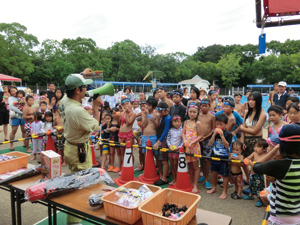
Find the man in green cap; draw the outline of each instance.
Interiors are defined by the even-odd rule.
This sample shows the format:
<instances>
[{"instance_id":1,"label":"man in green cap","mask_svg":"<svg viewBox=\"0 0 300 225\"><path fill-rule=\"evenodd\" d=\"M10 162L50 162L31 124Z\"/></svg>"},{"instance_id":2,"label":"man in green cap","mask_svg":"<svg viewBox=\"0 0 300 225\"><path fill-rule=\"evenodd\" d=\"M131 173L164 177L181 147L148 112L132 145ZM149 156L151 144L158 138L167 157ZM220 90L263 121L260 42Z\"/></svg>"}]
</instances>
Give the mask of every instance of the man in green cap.
<instances>
[{"instance_id":1,"label":"man in green cap","mask_svg":"<svg viewBox=\"0 0 300 225\"><path fill-rule=\"evenodd\" d=\"M84 79L82 75L78 74L71 74L66 78L65 83L66 94L60 102L59 108L62 118L64 129L64 136L66 140L64 147L64 153L66 161L72 173L93 167L91 150L88 141L91 133L99 129L99 111L101 102L97 99L93 101L94 118L92 118L88 112L81 106L80 99L84 97L87 90L87 85L91 84L94 81L90 79ZM81 219L68 215L67 218L67 225L72 224L80 224ZM92 72L89 68L83 72L87 75Z\"/></svg>"}]
</instances>

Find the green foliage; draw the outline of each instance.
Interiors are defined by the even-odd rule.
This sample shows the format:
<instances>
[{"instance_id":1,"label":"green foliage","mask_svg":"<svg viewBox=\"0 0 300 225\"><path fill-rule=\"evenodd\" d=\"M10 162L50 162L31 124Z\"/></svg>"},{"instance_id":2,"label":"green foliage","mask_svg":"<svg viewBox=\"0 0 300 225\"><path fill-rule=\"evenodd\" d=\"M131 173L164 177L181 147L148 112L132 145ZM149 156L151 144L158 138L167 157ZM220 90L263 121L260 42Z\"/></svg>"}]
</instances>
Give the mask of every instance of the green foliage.
<instances>
[{"instance_id":1,"label":"green foliage","mask_svg":"<svg viewBox=\"0 0 300 225\"><path fill-rule=\"evenodd\" d=\"M222 45L216 44L205 47L199 47L192 56L181 52L166 54L157 54L155 48L149 45L139 46L131 40L127 40L113 43L111 47L104 49L98 47L95 41L90 38L65 39L61 41L45 39L40 45L37 37L27 33L27 28L19 23L0 23L0 73L20 77L29 84L36 84L44 85L52 80L63 87L66 76L72 73L79 73L87 67L97 70L103 70L105 80L116 81L134 81L141 82L149 71L156 71L145 82L149 82L154 76L159 82L179 82L197 75L213 84L215 80L220 87L243 86L256 83L256 79L263 79L263 83L273 83L282 80L292 83L300 82L300 40L287 40L283 43L276 41L270 41L267 45L267 55L263 56L258 56L258 46L250 44L244 45Z\"/></svg>"},{"instance_id":2,"label":"green foliage","mask_svg":"<svg viewBox=\"0 0 300 225\"><path fill-rule=\"evenodd\" d=\"M29 79L28 75L34 71L34 66L32 62L33 52L33 48L39 44L38 40L35 36L26 33L27 29L26 27L18 23L7 24L5 23L0 23L0 50L1 54L0 59L0 70L1 72L15 76L21 77L23 80L28 81Z\"/></svg>"},{"instance_id":3,"label":"green foliage","mask_svg":"<svg viewBox=\"0 0 300 225\"><path fill-rule=\"evenodd\" d=\"M221 78L223 82L223 84L227 87L231 87L234 85L238 85L239 75L239 74L242 70L241 66L239 64L240 58L235 55L237 54L231 53L227 55L223 55L216 66L217 68L220 72L222 77Z\"/></svg>"}]
</instances>

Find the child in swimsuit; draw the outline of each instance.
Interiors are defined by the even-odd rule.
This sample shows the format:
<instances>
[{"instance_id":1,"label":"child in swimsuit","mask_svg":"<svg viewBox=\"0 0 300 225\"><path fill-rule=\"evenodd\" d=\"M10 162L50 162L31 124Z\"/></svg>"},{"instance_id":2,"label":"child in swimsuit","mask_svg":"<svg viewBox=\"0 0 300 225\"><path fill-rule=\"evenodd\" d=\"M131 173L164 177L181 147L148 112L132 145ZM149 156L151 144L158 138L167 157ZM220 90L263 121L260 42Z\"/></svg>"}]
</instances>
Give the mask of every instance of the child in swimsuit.
<instances>
[{"instance_id":1,"label":"child in swimsuit","mask_svg":"<svg viewBox=\"0 0 300 225\"><path fill-rule=\"evenodd\" d=\"M282 107L274 105L272 105L268 110L269 118L270 122L272 122L273 123L269 125L268 133L269 131L269 137L267 140L268 145L269 143L268 152L272 150L278 143L279 145L279 140L278 136L281 130L283 125L281 119L283 114L283 110Z\"/></svg>"},{"instance_id":2,"label":"child in swimsuit","mask_svg":"<svg viewBox=\"0 0 300 225\"><path fill-rule=\"evenodd\" d=\"M198 107L195 105L188 105L188 112L189 120L186 120L183 127L182 137L186 148L186 153L190 153L194 154L201 155L200 146L199 142L202 137L202 125L200 121L196 121L199 113ZM192 193L199 193L199 191L197 187L200 174L199 162L199 158L191 156L187 156L186 159L189 165L189 168L190 180L193 185Z\"/></svg>"},{"instance_id":3,"label":"child in swimsuit","mask_svg":"<svg viewBox=\"0 0 300 225\"><path fill-rule=\"evenodd\" d=\"M132 128L134 122L136 117L136 114L132 111L132 107L130 99L126 98L125 98L121 100L121 105L124 111L121 115L120 120L121 123L119 132L118 136L120 140L121 143L125 143L128 141L130 141L132 146L134 143L134 136ZM125 147L120 147L121 151L121 162L123 162L124 158L125 151ZM133 161L134 163L134 158Z\"/></svg>"},{"instance_id":4,"label":"child in swimsuit","mask_svg":"<svg viewBox=\"0 0 300 225\"><path fill-rule=\"evenodd\" d=\"M108 169L108 172L116 172L114 173L120 172L122 163L121 159L120 161L121 155L120 148L115 146L110 146L110 161L111 163ZM120 128L117 115L117 112L119 112L119 110L117 107L113 107L115 108L112 108L112 118L111 126L108 130L110 131L110 141L118 142L119 140L118 136L119 132L119 128ZM119 166L115 167L114 168L115 158L115 151L117 151L117 153L119 160Z\"/></svg>"}]
</instances>

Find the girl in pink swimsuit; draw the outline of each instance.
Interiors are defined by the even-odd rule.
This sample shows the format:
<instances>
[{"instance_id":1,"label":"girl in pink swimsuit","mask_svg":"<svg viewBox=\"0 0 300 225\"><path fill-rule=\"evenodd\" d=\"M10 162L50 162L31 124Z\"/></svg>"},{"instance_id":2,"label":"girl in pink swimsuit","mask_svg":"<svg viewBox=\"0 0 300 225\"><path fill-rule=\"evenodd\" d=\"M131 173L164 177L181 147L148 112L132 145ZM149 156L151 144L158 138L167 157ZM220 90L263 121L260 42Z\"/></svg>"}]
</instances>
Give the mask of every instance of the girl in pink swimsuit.
<instances>
[{"instance_id":1,"label":"girl in pink swimsuit","mask_svg":"<svg viewBox=\"0 0 300 225\"><path fill-rule=\"evenodd\" d=\"M190 153L194 154L201 155L200 146L199 142L202 137L202 126L200 121L196 121L199 113L198 108L195 104L191 104L186 108L188 108L188 112L189 120L186 120L183 127L182 137L184 142L184 146L186 147L186 153ZM190 181L193 185L192 193L199 193L199 190L197 189L198 181L200 174L199 162L199 158L197 157L190 156L186 156L186 161L188 162L189 166Z\"/></svg>"},{"instance_id":2,"label":"girl in pink swimsuit","mask_svg":"<svg viewBox=\"0 0 300 225\"><path fill-rule=\"evenodd\" d=\"M118 136L121 143L125 143L128 141L130 141L132 146L134 143L134 135L132 129L132 127L136 117L136 114L132 111L132 107L130 99L126 98L122 99L121 103L123 110L123 111L121 114L120 121L121 123ZM122 163L124 159L125 150L125 147L120 147L121 153L121 158L118 160L121 160ZM132 153L133 162L134 164L134 160L133 155Z\"/></svg>"},{"instance_id":3,"label":"girl in pink swimsuit","mask_svg":"<svg viewBox=\"0 0 300 225\"><path fill-rule=\"evenodd\" d=\"M279 136L278 136L281 130L283 125L281 119L283 115L283 108L279 106L273 105L268 109L269 119L271 123L272 121L272 124L270 125L268 130L269 136L267 139L267 143L269 144L268 151L268 152L272 150L278 143L279 145Z\"/></svg>"}]
</instances>

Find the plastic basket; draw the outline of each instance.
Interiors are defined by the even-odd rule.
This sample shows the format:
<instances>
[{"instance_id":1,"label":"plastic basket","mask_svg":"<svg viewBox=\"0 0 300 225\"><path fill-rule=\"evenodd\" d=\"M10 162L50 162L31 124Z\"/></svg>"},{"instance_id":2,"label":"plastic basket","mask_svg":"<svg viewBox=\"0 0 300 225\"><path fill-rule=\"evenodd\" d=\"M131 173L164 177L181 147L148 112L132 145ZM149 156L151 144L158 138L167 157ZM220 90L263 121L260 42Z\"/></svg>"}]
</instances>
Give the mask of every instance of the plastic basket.
<instances>
[{"instance_id":1,"label":"plastic basket","mask_svg":"<svg viewBox=\"0 0 300 225\"><path fill-rule=\"evenodd\" d=\"M197 205L201 198L199 195L194 194L173 189L166 188L160 192L149 201L142 203L139 209L141 211L142 215L143 224L152 225L184 225L188 224L195 215L197 210ZM181 217L175 220L164 217L157 214L162 212L162 210L164 203L175 204L179 207L181 207L185 205L188 209Z\"/></svg>"},{"instance_id":2,"label":"plastic basket","mask_svg":"<svg viewBox=\"0 0 300 225\"><path fill-rule=\"evenodd\" d=\"M115 203L115 202L118 198L115 194L117 191L117 189L108 194L103 196L102 199L106 216L112 217L113 218L124 222L129 224L133 224L141 218L141 213L138 209L139 206L145 202L146 202L152 199L161 189L160 187L155 186L146 184L146 185L154 194L148 198L143 202L137 206L133 208L126 207ZM121 186L127 188L139 189L143 184L143 183L135 181L131 181Z\"/></svg>"},{"instance_id":3,"label":"plastic basket","mask_svg":"<svg viewBox=\"0 0 300 225\"><path fill-rule=\"evenodd\" d=\"M10 156L16 156L17 158L6 161L0 162L0 174L12 171L25 167L27 167L28 162L29 154L24 153L16 151L15 152L5 153L5 155Z\"/></svg>"}]
</instances>

